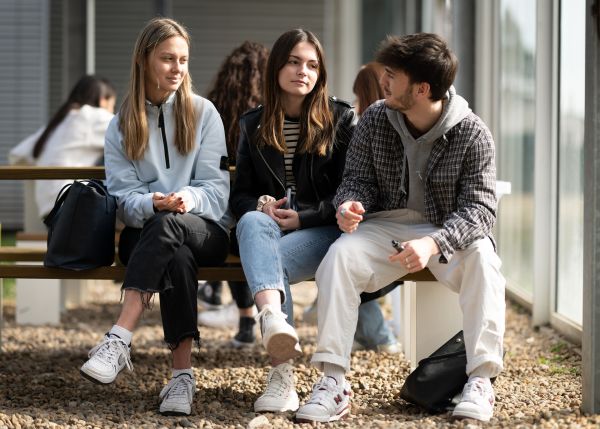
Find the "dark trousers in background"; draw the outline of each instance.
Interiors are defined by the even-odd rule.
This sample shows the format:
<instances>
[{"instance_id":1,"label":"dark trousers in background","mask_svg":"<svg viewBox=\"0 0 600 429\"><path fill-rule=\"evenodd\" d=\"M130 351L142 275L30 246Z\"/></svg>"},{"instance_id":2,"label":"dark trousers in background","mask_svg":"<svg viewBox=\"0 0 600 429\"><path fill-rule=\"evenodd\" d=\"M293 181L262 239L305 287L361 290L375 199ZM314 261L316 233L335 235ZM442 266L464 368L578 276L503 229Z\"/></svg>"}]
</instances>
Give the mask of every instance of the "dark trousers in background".
<instances>
[{"instance_id":1,"label":"dark trousers in background","mask_svg":"<svg viewBox=\"0 0 600 429\"><path fill-rule=\"evenodd\" d=\"M197 267L219 265L223 263L228 253L229 243L228 234L216 224L192 214L178 214L170 212L159 212L147 221L141 229L126 227L120 235L119 248L119 257L122 263L128 267L122 288L138 290L143 293L160 293L160 306L165 340L173 350L181 340L191 337L199 342L199 332L197 326Z\"/></svg>"}]
</instances>

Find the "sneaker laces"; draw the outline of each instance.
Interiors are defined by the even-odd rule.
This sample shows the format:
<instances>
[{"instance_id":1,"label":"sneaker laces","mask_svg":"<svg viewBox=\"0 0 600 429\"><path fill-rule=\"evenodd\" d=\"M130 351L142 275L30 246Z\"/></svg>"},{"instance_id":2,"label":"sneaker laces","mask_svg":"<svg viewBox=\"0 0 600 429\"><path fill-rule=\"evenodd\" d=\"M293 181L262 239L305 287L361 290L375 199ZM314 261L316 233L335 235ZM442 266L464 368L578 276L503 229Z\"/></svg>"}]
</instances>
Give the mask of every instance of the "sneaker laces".
<instances>
[{"instance_id":1,"label":"sneaker laces","mask_svg":"<svg viewBox=\"0 0 600 429\"><path fill-rule=\"evenodd\" d=\"M94 347L89 351L88 356L90 358L95 357L103 362L103 363L111 365L114 361L118 362L119 355L123 355L125 359L125 364L129 371L133 371L133 366L130 357L129 348L122 339L114 336L105 336L103 342Z\"/></svg>"},{"instance_id":2,"label":"sneaker laces","mask_svg":"<svg viewBox=\"0 0 600 429\"><path fill-rule=\"evenodd\" d=\"M171 399L179 398L184 399L190 402L191 400L190 394L194 389L194 384L192 378L189 374L182 374L178 376L173 378L172 378L166 386L162 390L159 395L161 400L167 397Z\"/></svg>"},{"instance_id":3,"label":"sneaker laces","mask_svg":"<svg viewBox=\"0 0 600 429\"><path fill-rule=\"evenodd\" d=\"M292 384L289 378L284 376L280 370L276 368L272 368L269 373L267 386L262 396L267 397L281 398L283 396L288 394L292 387Z\"/></svg>"},{"instance_id":4,"label":"sneaker laces","mask_svg":"<svg viewBox=\"0 0 600 429\"><path fill-rule=\"evenodd\" d=\"M283 317L285 319L287 319L287 315L281 311L279 310L274 310L271 306L267 304L262 309L258 314L254 316L255 321L261 323L261 319L267 315L267 313L272 313L270 314L275 316L275 315Z\"/></svg>"},{"instance_id":5,"label":"sneaker laces","mask_svg":"<svg viewBox=\"0 0 600 429\"><path fill-rule=\"evenodd\" d=\"M264 334L264 325L263 320L266 320L267 317L281 317L285 320L287 319L287 315L279 310L274 310L271 306L267 304L262 309L256 316L254 316L255 321L259 323L261 334Z\"/></svg>"},{"instance_id":6,"label":"sneaker laces","mask_svg":"<svg viewBox=\"0 0 600 429\"><path fill-rule=\"evenodd\" d=\"M479 378L475 378L467 382L464 388L463 393L461 400L462 401L470 402L475 403L482 399L487 399L489 395L493 404L494 398L493 390L491 393L486 383L483 379Z\"/></svg>"},{"instance_id":7,"label":"sneaker laces","mask_svg":"<svg viewBox=\"0 0 600 429\"><path fill-rule=\"evenodd\" d=\"M323 376L314 386L311 396L307 403L312 404L320 405L330 410L334 410L337 405L335 398L341 393L336 381L336 380L331 377L327 377Z\"/></svg>"}]
</instances>

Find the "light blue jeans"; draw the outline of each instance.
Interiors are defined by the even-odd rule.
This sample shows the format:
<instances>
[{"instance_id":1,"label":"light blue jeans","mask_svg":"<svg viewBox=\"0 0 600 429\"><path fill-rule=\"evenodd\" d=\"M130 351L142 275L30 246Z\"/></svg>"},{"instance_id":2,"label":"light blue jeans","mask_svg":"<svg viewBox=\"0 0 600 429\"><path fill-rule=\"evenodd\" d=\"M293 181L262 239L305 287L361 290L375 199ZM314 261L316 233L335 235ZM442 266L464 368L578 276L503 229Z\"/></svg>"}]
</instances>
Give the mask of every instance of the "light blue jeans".
<instances>
[{"instance_id":1,"label":"light blue jeans","mask_svg":"<svg viewBox=\"0 0 600 429\"><path fill-rule=\"evenodd\" d=\"M342 233L336 225L324 226L297 230L286 233L280 230L276 222L267 215L257 210L245 214L237 224L237 236L241 261L245 275L253 296L261 290L279 290L282 296L283 310L288 316L287 320L293 327L293 305L291 297L290 284L313 279L319 264L331 245ZM371 301L360 306L356 338L365 348L372 348L380 344L389 344L395 342L395 338L385 323L377 301Z\"/></svg>"},{"instance_id":2,"label":"light blue jeans","mask_svg":"<svg viewBox=\"0 0 600 429\"><path fill-rule=\"evenodd\" d=\"M282 296L283 310L288 316L287 320L293 327L293 304L291 298L290 284L312 279L323 257L331 244L340 236L341 232L336 225L317 227L297 230L286 233L280 230L276 222L267 215L257 210L244 214L237 224L237 235L240 257L247 282L254 296L262 290L279 290Z\"/></svg>"},{"instance_id":3,"label":"light blue jeans","mask_svg":"<svg viewBox=\"0 0 600 429\"><path fill-rule=\"evenodd\" d=\"M359 312L356 330L354 340L361 344L366 349L375 349L379 345L384 345L393 344L397 341L393 333L385 321L379 304L377 300L373 300L359 305Z\"/></svg>"}]
</instances>

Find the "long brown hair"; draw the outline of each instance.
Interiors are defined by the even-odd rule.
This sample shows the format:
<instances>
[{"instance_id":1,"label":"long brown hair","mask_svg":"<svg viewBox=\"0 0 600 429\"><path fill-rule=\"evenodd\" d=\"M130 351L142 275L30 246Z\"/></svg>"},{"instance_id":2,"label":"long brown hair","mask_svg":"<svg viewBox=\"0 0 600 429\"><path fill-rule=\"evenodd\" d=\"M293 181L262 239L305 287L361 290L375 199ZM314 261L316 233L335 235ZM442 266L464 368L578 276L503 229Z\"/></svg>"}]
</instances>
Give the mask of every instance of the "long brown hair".
<instances>
[{"instance_id":1,"label":"long brown hair","mask_svg":"<svg viewBox=\"0 0 600 429\"><path fill-rule=\"evenodd\" d=\"M299 142L300 146L296 149L300 153L315 153L321 155L325 155L328 149L333 143L334 128L332 115L329 105L327 83L327 76L322 46L316 37L312 32L302 29L295 29L286 32L279 37L273 46L268 60L265 80L263 101L265 106L258 132L260 144L271 146L283 154L287 150L283 133L284 113L282 102L282 90L278 81L279 72L288 61L290 53L297 44L303 42L309 42L315 49L318 57L319 71L318 79L312 91L304 98L301 109Z\"/></svg>"},{"instance_id":2,"label":"long brown hair","mask_svg":"<svg viewBox=\"0 0 600 429\"><path fill-rule=\"evenodd\" d=\"M128 92L121 107L119 115L119 126L122 133L125 152L131 160L141 159L147 147L149 135L146 111L145 75L148 58L160 43L172 37L182 37L190 48L191 38L185 28L174 20L166 18L154 18L147 23L138 36L133 52ZM193 94L191 77L188 71L184 77L182 82L178 89L174 103L175 133L175 146L180 154L185 155L193 150L195 143L197 116L192 99Z\"/></svg>"},{"instance_id":3,"label":"long brown hair","mask_svg":"<svg viewBox=\"0 0 600 429\"><path fill-rule=\"evenodd\" d=\"M89 105L95 107L99 107L102 100L108 99L116 96L116 91L113 85L106 79L90 75L83 75L77 82L71 91L67 99L59 108L49 121L46 127L36 142L32 153L33 157L37 159L43 151L48 139L57 126L62 122L70 111L74 109L78 109L85 105Z\"/></svg>"},{"instance_id":4,"label":"long brown hair","mask_svg":"<svg viewBox=\"0 0 600 429\"><path fill-rule=\"evenodd\" d=\"M239 135L239 126L238 122L241 115L248 110L257 107L262 101L263 81L268 55L268 49L260 43L246 41L241 45L234 49L224 60L217 74L211 90L208 93L207 98L215 105L221 116L225 129L228 154L231 159L235 159Z\"/></svg>"},{"instance_id":5,"label":"long brown hair","mask_svg":"<svg viewBox=\"0 0 600 429\"><path fill-rule=\"evenodd\" d=\"M379 82L380 70L382 70L382 66L372 62L363 66L359 71L355 79L353 86L353 91L357 98L358 107L357 112L360 117L363 113L373 102L385 98L384 94Z\"/></svg>"}]
</instances>

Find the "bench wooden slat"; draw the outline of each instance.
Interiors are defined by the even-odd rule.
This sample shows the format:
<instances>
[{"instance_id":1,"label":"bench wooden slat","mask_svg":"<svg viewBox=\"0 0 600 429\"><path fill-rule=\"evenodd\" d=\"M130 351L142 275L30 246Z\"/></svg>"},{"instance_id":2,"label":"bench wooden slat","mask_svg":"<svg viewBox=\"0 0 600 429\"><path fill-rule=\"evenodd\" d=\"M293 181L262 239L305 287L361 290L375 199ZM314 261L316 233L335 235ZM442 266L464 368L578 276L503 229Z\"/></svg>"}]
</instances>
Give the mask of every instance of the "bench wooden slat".
<instances>
[{"instance_id":1,"label":"bench wooden slat","mask_svg":"<svg viewBox=\"0 0 600 429\"><path fill-rule=\"evenodd\" d=\"M43 261L46 253L46 248L4 246L0 246L0 261L14 262L18 261L29 262L34 262ZM238 256L229 253L225 261L225 264L232 265L240 265L240 260Z\"/></svg>"},{"instance_id":2,"label":"bench wooden slat","mask_svg":"<svg viewBox=\"0 0 600 429\"><path fill-rule=\"evenodd\" d=\"M19 231L16 234L15 239L17 242L20 241L47 241L47 233L43 232L39 232L31 233L27 232Z\"/></svg>"},{"instance_id":3,"label":"bench wooden slat","mask_svg":"<svg viewBox=\"0 0 600 429\"><path fill-rule=\"evenodd\" d=\"M103 166L91 167L53 167L23 166L0 166L0 180L32 180L55 179L105 179L105 170Z\"/></svg>"},{"instance_id":4,"label":"bench wooden slat","mask_svg":"<svg viewBox=\"0 0 600 429\"><path fill-rule=\"evenodd\" d=\"M38 265L0 265L0 278L19 278L42 279L87 279L110 280L122 281L124 279L126 268L121 266L102 267L86 270L76 271L59 268L51 268ZM233 281L241 281L245 280L244 274L241 266L225 266L221 267L208 267L198 268L198 280L221 280L225 279Z\"/></svg>"},{"instance_id":5,"label":"bench wooden slat","mask_svg":"<svg viewBox=\"0 0 600 429\"><path fill-rule=\"evenodd\" d=\"M98 279L115 280L120 281L124 279L125 267L119 266L101 267L88 270L76 271L58 268L50 268L39 265L0 265L0 278L23 278L46 279ZM218 267L203 267L198 269L198 280L220 280L245 281L243 270L239 264L233 265ZM404 276L399 280L413 281L417 282L422 281L437 281L432 273L427 269Z\"/></svg>"},{"instance_id":6,"label":"bench wooden slat","mask_svg":"<svg viewBox=\"0 0 600 429\"><path fill-rule=\"evenodd\" d=\"M26 248L6 246L0 246L0 261L8 261L12 262L19 261L29 262L38 261L43 261L46 251L45 249L41 248L38 249L34 248Z\"/></svg>"}]
</instances>

